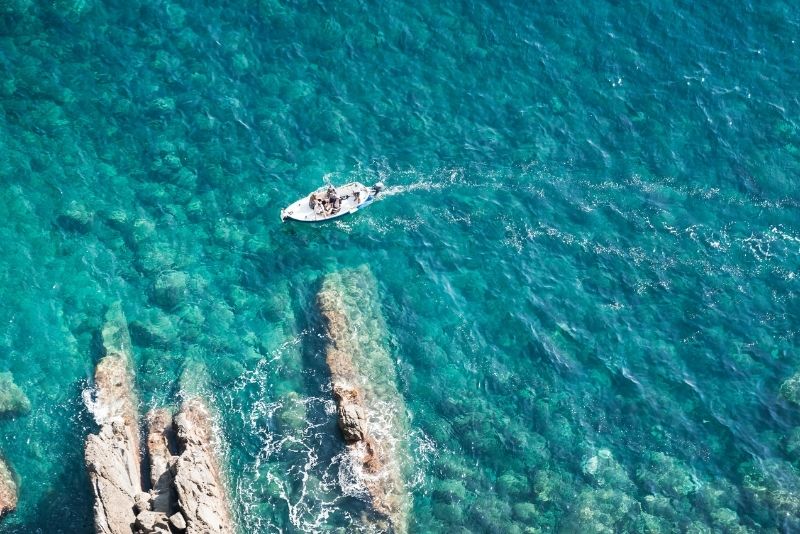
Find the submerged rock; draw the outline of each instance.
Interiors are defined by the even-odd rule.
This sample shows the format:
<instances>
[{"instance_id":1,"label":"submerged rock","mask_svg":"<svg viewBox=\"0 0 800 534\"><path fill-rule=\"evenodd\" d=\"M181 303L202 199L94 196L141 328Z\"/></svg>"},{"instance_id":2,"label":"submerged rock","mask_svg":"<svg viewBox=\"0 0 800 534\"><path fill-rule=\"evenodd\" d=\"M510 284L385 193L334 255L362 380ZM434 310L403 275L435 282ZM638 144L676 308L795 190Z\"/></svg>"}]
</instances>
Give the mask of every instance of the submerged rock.
<instances>
[{"instance_id":1,"label":"submerged rock","mask_svg":"<svg viewBox=\"0 0 800 534\"><path fill-rule=\"evenodd\" d=\"M800 405L800 373L797 373L782 383L780 390L781 395L787 400L795 404Z\"/></svg>"},{"instance_id":2,"label":"submerged rock","mask_svg":"<svg viewBox=\"0 0 800 534\"><path fill-rule=\"evenodd\" d=\"M129 533L135 520L134 511L135 497L141 491L139 434L136 401L132 385L133 377L130 365L130 343L121 309L117 306L112 308L107 316L107 326L102 330L106 355L97 366L95 374L95 399L91 408L100 427L99 433L88 436L85 449L85 459L94 496L95 531L99 533Z\"/></svg>"},{"instance_id":3,"label":"submerged rock","mask_svg":"<svg viewBox=\"0 0 800 534\"><path fill-rule=\"evenodd\" d=\"M390 521L392 532L403 533L407 531L411 503L405 485L403 470L410 462L404 442L410 430L403 399L396 387L396 374L391 357L381 342L383 323L374 289L375 281L368 270L364 268L332 274L325 278L318 296L318 304L325 323L329 341L326 351L326 361L330 370L339 423L355 476L366 491L373 509Z\"/></svg>"},{"instance_id":4,"label":"submerged rock","mask_svg":"<svg viewBox=\"0 0 800 534\"><path fill-rule=\"evenodd\" d=\"M4 460L0 457L0 518L16 509L18 496L17 495L17 485L12 472Z\"/></svg>"},{"instance_id":5,"label":"submerged rock","mask_svg":"<svg viewBox=\"0 0 800 534\"><path fill-rule=\"evenodd\" d=\"M92 212L86 208L83 204L74 201L69 204L57 218L59 225L66 230L78 232L85 232L90 229L94 216Z\"/></svg>"},{"instance_id":6,"label":"submerged rock","mask_svg":"<svg viewBox=\"0 0 800 534\"><path fill-rule=\"evenodd\" d=\"M162 306L169 308L174 308L184 300L188 292L187 287L188 276L184 272L178 271L171 271L159 275L154 284L153 291L155 301Z\"/></svg>"},{"instance_id":7,"label":"submerged rock","mask_svg":"<svg viewBox=\"0 0 800 534\"><path fill-rule=\"evenodd\" d=\"M12 373L8 372L0 373L0 415L11 415L30 412L31 407L30 401L24 393L14 382Z\"/></svg>"},{"instance_id":8,"label":"submerged rock","mask_svg":"<svg viewBox=\"0 0 800 534\"><path fill-rule=\"evenodd\" d=\"M184 402L180 411L174 419L179 446L182 450L174 466L175 477L174 482L178 500L178 506L186 520L187 534L228 533L235 532L220 471L214 449L214 436L212 430L212 420L208 409L201 399L194 397Z\"/></svg>"}]
</instances>

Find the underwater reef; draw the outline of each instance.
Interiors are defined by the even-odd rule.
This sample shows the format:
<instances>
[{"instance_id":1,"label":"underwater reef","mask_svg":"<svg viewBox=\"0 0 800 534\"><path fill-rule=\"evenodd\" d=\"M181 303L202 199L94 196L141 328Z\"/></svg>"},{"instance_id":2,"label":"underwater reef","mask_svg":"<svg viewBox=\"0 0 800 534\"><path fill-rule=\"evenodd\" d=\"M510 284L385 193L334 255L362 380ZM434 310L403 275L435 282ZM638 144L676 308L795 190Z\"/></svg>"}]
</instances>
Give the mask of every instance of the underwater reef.
<instances>
[{"instance_id":1,"label":"underwater reef","mask_svg":"<svg viewBox=\"0 0 800 534\"><path fill-rule=\"evenodd\" d=\"M403 399L396 386L397 377L391 357L379 340L385 329L383 318L375 307L377 300L376 281L367 266L332 273L325 277L318 295L318 305L325 323L328 340L326 362L330 370L333 395L336 401L338 420L357 482L364 487L374 510L389 520L389 531L407 533L411 501L403 472L409 460L404 441L410 427Z\"/></svg>"},{"instance_id":2,"label":"underwater reef","mask_svg":"<svg viewBox=\"0 0 800 534\"><path fill-rule=\"evenodd\" d=\"M187 393L174 419L168 409L153 409L148 414L147 451L140 451L139 420L131 366L131 348L127 325L120 304L115 304L108 312L102 334L105 355L98 364L95 375L95 393L90 408L100 426L100 432L87 436L85 457L94 496L95 530L98 534L146 534L184 532L188 534L231 533L235 531L216 455L216 443L211 412L197 393ZM141 476L140 460L143 456L149 459L150 478L144 485Z\"/></svg>"}]
</instances>

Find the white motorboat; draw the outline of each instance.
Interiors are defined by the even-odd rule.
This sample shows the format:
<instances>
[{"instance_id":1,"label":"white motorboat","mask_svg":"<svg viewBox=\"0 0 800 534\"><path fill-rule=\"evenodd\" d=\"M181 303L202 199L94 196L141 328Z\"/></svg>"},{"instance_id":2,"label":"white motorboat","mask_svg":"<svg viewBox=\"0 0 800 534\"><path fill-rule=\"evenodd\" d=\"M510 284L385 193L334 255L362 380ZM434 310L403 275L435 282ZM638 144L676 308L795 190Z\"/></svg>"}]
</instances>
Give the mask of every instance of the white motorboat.
<instances>
[{"instance_id":1,"label":"white motorboat","mask_svg":"<svg viewBox=\"0 0 800 534\"><path fill-rule=\"evenodd\" d=\"M304 222L320 222L337 218L360 210L373 203L383 188L383 184L379 182L369 188L358 182L351 182L338 187L327 185L298 200L281 210L281 221L289 219Z\"/></svg>"}]
</instances>

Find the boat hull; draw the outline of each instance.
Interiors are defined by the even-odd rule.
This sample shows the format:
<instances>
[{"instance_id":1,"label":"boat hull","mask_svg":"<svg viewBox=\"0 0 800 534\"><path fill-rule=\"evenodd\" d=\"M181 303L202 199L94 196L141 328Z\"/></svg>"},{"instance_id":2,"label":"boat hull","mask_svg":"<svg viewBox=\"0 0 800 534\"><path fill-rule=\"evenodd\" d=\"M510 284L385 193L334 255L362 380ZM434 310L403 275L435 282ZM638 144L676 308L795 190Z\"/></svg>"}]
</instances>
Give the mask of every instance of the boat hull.
<instances>
[{"instance_id":1,"label":"boat hull","mask_svg":"<svg viewBox=\"0 0 800 534\"><path fill-rule=\"evenodd\" d=\"M292 220L301 222L314 223L323 222L342 217L360 210L374 202L375 196L369 188L358 182L352 182L335 188L339 197L348 197L341 200L340 210L333 214L319 214L314 211L309 204L310 195L298 200L281 210L281 221ZM326 195L327 185L313 192L320 197ZM359 192L358 201L356 201L356 192Z\"/></svg>"}]
</instances>

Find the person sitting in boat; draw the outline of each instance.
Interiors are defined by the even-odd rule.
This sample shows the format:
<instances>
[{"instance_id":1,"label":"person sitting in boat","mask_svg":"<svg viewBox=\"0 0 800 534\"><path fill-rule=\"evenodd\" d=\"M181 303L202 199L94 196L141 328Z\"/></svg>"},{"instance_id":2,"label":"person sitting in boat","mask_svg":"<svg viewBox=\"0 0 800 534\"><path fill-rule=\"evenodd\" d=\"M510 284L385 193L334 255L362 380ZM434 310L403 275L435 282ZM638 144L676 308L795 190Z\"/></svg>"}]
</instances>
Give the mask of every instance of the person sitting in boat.
<instances>
[{"instance_id":1,"label":"person sitting in boat","mask_svg":"<svg viewBox=\"0 0 800 534\"><path fill-rule=\"evenodd\" d=\"M316 203L319 201L317 197L316 192L312 192L309 198L309 207L313 209L317 208L316 207Z\"/></svg>"},{"instance_id":2,"label":"person sitting in boat","mask_svg":"<svg viewBox=\"0 0 800 534\"><path fill-rule=\"evenodd\" d=\"M321 215L325 214L326 211L322 201L320 199L316 198L315 197L314 205L313 207L314 211L317 215Z\"/></svg>"},{"instance_id":3,"label":"person sitting in boat","mask_svg":"<svg viewBox=\"0 0 800 534\"><path fill-rule=\"evenodd\" d=\"M340 210L341 200L333 186L329 186L328 191L327 189L328 203L329 207L332 214L336 213Z\"/></svg>"}]
</instances>

